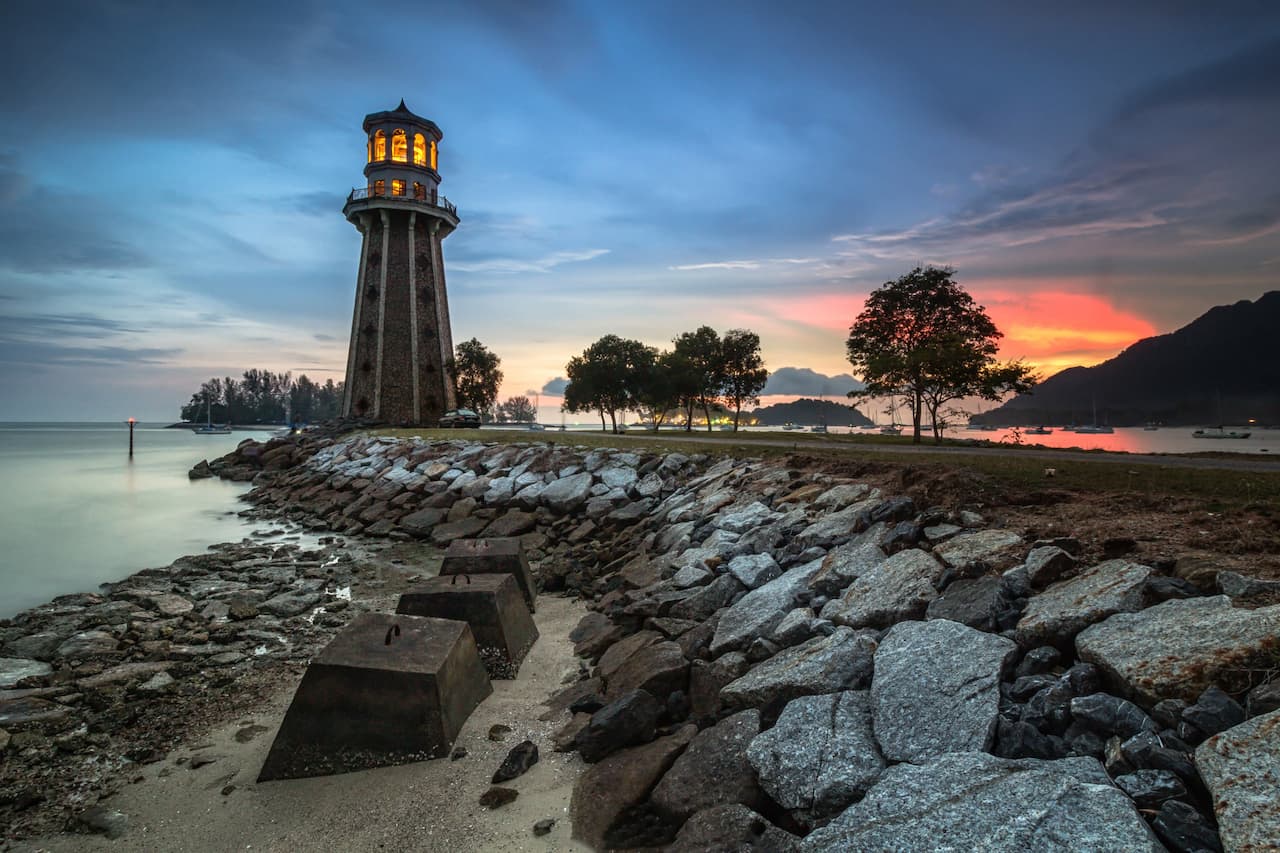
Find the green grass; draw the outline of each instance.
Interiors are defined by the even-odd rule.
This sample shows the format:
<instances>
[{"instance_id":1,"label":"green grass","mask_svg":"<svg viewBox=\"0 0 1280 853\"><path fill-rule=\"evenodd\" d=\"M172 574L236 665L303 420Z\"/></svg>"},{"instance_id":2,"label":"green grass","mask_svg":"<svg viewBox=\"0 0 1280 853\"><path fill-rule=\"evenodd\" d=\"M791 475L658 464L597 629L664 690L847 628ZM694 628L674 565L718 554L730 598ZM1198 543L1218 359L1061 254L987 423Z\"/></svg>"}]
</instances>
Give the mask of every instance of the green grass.
<instances>
[{"instance_id":1,"label":"green grass","mask_svg":"<svg viewBox=\"0 0 1280 853\"><path fill-rule=\"evenodd\" d=\"M1124 454L1107 454L1108 462L1097 458L1103 451L1079 451L1079 459L1053 460L1026 457L1016 445L989 444L1009 450L1002 454L931 453L926 450L896 453L885 447L910 446L911 438L903 436L733 433L716 431L672 434L631 432L620 436L604 433L512 430L382 429L375 434L436 440L461 439L503 443L534 443L595 448L606 447L662 452L699 453L779 459L797 454L822 459L876 463L921 469L967 470L986 475L1002 485L1033 493L1055 491L1126 493L1151 497L1183 497L1200 499L1220 507L1250 507L1268 512L1280 505L1280 473L1191 468L1146 464L1123 465ZM772 446L761 442L785 440L791 446ZM1045 478L1045 467L1056 468L1056 477ZM964 447L964 442L949 441L949 446ZM859 449L868 445L878 445L875 451Z\"/></svg>"}]
</instances>

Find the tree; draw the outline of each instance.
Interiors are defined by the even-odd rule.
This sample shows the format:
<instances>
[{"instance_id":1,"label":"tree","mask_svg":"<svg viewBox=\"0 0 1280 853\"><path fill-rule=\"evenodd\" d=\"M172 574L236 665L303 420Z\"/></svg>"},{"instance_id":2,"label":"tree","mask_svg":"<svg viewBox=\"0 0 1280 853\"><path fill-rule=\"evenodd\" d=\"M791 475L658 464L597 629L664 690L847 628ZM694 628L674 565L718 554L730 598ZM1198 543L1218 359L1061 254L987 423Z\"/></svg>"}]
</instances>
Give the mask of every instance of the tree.
<instances>
[{"instance_id":1,"label":"tree","mask_svg":"<svg viewBox=\"0 0 1280 853\"><path fill-rule=\"evenodd\" d=\"M720 387L720 395L726 406L734 410L734 432L738 430L743 403L755 404L759 403L759 393L764 387L768 378L768 372L764 366L760 349L761 345L759 335L748 330L737 329L726 332L721 342L721 365L722 383Z\"/></svg>"},{"instance_id":2,"label":"tree","mask_svg":"<svg viewBox=\"0 0 1280 853\"><path fill-rule=\"evenodd\" d=\"M636 409L656 429L665 422L672 409L681 407L681 396L677 380L679 366L676 358L671 351L665 351L657 356L646 377L641 377L636 398Z\"/></svg>"},{"instance_id":3,"label":"tree","mask_svg":"<svg viewBox=\"0 0 1280 853\"><path fill-rule=\"evenodd\" d=\"M569 382L564 393L564 409L570 412L594 410L601 415L602 431L606 428L604 420L607 413L612 424L613 432L617 433L617 413L637 408L641 403L640 398L645 385L652 377L657 359L657 351L638 341L621 338L615 335L606 335L587 348L582 355L573 357L565 368Z\"/></svg>"},{"instance_id":4,"label":"tree","mask_svg":"<svg viewBox=\"0 0 1280 853\"><path fill-rule=\"evenodd\" d=\"M946 402L971 395L996 400L1009 391L1028 392L1037 380L1031 370L1020 362L998 363L995 358L1002 335L985 311L953 278L953 268L928 266L918 268L872 292L852 326L846 343L848 359L866 387L849 395L853 398L894 395L906 397L912 415L913 443L920 443L921 412L928 411L934 419L934 443L941 441L941 426L936 422L940 407Z\"/></svg>"},{"instance_id":5,"label":"tree","mask_svg":"<svg viewBox=\"0 0 1280 853\"><path fill-rule=\"evenodd\" d=\"M514 422L533 422L536 418L536 410L531 400L526 396L516 396L510 398L499 406L499 420Z\"/></svg>"},{"instance_id":6,"label":"tree","mask_svg":"<svg viewBox=\"0 0 1280 853\"><path fill-rule=\"evenodd\" d=\"M711 428L710 407L716 402L723 384L723 360L721 340L715 330L707 326L702 326L695 331L684 333L674 339L673 364L675 371L673 378L687 416L686 431L692 431L692 412L696 404L703 409L709 432Z\"/></svg>"},{"instance_id":7,"label":"tree","mask_svg":"<svg viewBox=\"0 0 1280 853\"><path fill-rule=\"evenodd\" d=\"M503 376L499 366L502 360L476 339L457 344L455 358L448 361L447 368L455 384L457 401L460 408L469 408L492 419L492 412Z\"/></svg>"}]
</instances>

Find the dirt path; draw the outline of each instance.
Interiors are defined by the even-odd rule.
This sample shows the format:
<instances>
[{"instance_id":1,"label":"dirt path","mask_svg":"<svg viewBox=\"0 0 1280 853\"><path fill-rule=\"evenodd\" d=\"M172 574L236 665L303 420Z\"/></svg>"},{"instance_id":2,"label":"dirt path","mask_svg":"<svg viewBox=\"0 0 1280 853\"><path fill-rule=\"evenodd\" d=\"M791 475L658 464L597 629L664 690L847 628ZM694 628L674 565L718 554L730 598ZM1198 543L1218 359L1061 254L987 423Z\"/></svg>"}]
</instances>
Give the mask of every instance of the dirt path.
<instances>
[{"instance_id":1,"label":"dirt path","mask_svg":"<svg viewBox=\"0 0 1280 853\"><path fill-rule=\"evenodd\" d=\"M102 804L129 816L129 831L117 841L98 836L68 835L33 840L13 849L59 851L336 851L392 850L409 851L567 851L588 849L570 840L569 802L573 784L584 765L576 755L552 752L549 737L565 720L539 721L543 702L577 666L567 634L586 611L580 602L556 596L541 596L535 620L541 636L528 655L516 681L493 681L494 693L470 716L456 743L469 753L457 762L444 759L327 777L258 783L254 782L301 675L301 671L254 713L215 729L199 742L172 752L164 761L142 768L137 782ZM516 802L491 812L478 805L491 776L511 747L527 738L539 746L540 760L526 775L505 784L521 792ZM549 835L534 838L531 826L547 817L557 820ZM512 727L501 742L489 741L487 732L497 723Z\"/></svg>"}]
</instances>

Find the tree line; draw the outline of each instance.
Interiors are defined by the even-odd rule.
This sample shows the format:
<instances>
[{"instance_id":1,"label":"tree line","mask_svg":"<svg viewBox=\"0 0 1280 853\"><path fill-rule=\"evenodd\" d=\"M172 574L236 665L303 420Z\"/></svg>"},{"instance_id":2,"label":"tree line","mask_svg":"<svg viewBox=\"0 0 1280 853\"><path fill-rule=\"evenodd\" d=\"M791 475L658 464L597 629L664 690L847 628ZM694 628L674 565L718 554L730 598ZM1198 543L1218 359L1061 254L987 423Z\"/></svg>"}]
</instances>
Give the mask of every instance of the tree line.
<instances>
[{"instance_id":1,"label":"tree line","mask_svg":"<svg viewBox=\"0 0 1280 853\"><path fill-rule=\"evenodd\" d=\"M192 394L190 401L181 408L181 420L193 422L203 422L209 419L218 423L285 423L291 415L293 423L311 423L339 417L343 394L343 382L336 383L331 379L322 384L310 380L305 374L293 379L290 372L276 373L264 370L251 369L246 371L241 379L213 377L202 384L200 390Z\"/></svg>"},{"instance_id":2,"label":"tree line","mask_svg":"<svg viewBox=\"0 0 1280 853\"><path fill-rule=\"evenodd\" d=\"M768 377L761 354L759 335L743 328L728 331L722 337L708 325L675 337L670 349L659 352L656 348L611 334L599 339L567 363L563 409L569 412L597 412L604 430L606 416L614 432L618 432L618 413L633 410L655 427L667 421L674 411L684 413L686 431L692 431L695 410L701 410L710 431L712 407L719 405L732 412L734 431L738 429L743 405L756 403Z\"/></svg>"}]
</instances>

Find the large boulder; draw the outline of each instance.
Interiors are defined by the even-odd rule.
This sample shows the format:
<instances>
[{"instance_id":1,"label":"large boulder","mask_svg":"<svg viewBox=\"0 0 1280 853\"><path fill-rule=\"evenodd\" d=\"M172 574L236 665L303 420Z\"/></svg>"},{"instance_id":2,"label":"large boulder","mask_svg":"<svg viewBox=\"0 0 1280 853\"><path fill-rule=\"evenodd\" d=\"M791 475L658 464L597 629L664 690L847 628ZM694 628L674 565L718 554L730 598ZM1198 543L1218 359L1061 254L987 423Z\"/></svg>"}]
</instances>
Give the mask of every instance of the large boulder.
<instances>
[{"instance_id":1,"label":"large boulder","mask_svg":"<svg viewBox=\"0 0 1280 853\"><path fill-rule=\"evenodd\" d=\"M727 571L735 577L747 589L753 590L779 577L783 573L778 564L769 553L760 554L746 554L735 557L728 563Z\"/></svg>"},{"instance_id":2,"label":"large boulder","mask_svg":"<svg viewBox=\"0 0 1280 853\"><path fill-rule=\"evenodd\" d=\"M1023 543L1021 536L1011 530L987 529L956 536L934 546L932 551L947 565L962 570L979 563L989 564L993 568L1003 568L1017 561L1011 558Z\"/></svg>"},{"instance_id":3,"label":"large boulder","mask_svg":"<svg viewBox=\"0 0 1280 853\"><path fill-rule=\"evenodd\" d=\"M697 733L697 726L686 725L673 734L644 745L622 750L589 767L576 781L571 800L573 836L597 851L612 846L609 832L624 814L645 801L654 787Z\"/></svg>"},{"instance_id":4,"label":"large boulder","mask_svg":"<svg viewBox=\"0 0 1280 853\"><path fill-rule=\"evenodd\" d=\"M60 644L56 652L56 657L73 659L101 655L112 655L116 653L118 642L115 636L110 632L98 630L88 630L73 635Z\"/></svg>"},{"instance_id":5,"label":"large boulder","mask_svg":"<svg viewBox=\"0 0 1280 853\"><path fill-rule=\"evenodd\" d=\"M651 800L658 813L674 824L682 823L697 811L717 805L737 803L758 809L763 799L753 768L747 759L747 749L759 732L760 716L756 709L749 709L730 716L699 733L654 789Z\"/></svg>"},{"instance_id":6,"label":"large boulder","mask_svg":"<svg viewBox=\"0 0 1280 853\"><path fill-rule=\"evenodd\" d=\"M867 573L883 562L887 558L884 552L876 543L855 541L830 550L822 560L821 568L811 579L809 585L816 591L828 596L838 595L860 576Z\"/></svg>"},{"instance_id":7,"label":"large boulder","mask_svg":"<svg viewBox=\"0 0 1280 853\"><path fill-rule=\"evenodd\" d=\"M789 702L773 727L757 736L748 749L748 759L758 774L760 785L773 800L809 826L838 813L865 793L887 765L873 734L870 700L867 691L845 691L838 693L800 697Z\"/></svg>"},{"instance_id":8,"label":"large boulder","mask_svg":"<svg viewBox=\"0 0 1280 853\"><path fill-rule=\"evenodd\" d=\"M829 601L821 611L821 616L835 623L852 627L884 627L906 619L914 619L923 616L928 605L937 595L935 587L945 568L928 553L918 549L907 549L890 557L859 576L840 598Z\"/></svg>"},{"instance_id":9,"label":"large boulder","mask_svg":"<svg viewBox=\"0 0 1280 853\"><path fill-rule=\"evenodd\" d=\"M665 848L665 853L794 853L800 840L769 822L751 809L736 802L711 807L698 812L686 822L671 845Z\"/></svg>"},{"instance_id":10,"label":"large boulder","mask_svg":"<svg viewBox=\"0 0 1280 853\"><path fill-rule=\"evenodd\" d=\"M620 749L653 740L657 721L664 707L648 692L637 689L628 692L598 710L592 715L589 723L578 732L575 741L576 748L585 762L595 762Z\"/></svg>"},{"instance_id":11,"label":"large boulder","mask_svg":"<svg viewBox=\"0 0 1280 853\"><path fill-rule=\"evenodd\" d=\"M1103 562L1089 568L1072 578L1054 584L1030 599L1016 628L1016 639L1025 649L1042 645L1067 646L1080 631L1114 614L1141 610L1144 603L1144 589L1151 571L1148 567L1122 559Z\"/></svg>"},{"instance_id":12,"label":"large boulder","mask_svg":"<svg viewBox=\"0 0 1280 853\"><path fill-rule=\"evenodd\" d=\"M556 480L545 487L538 498L541 503L558 514L567 514L581 507L589 497L594 478L589 472L580 472Z\"/></svg>"},{"instance_id":13,"label":"large boulder","mask_svg":"<svg viewBox=\"0 0 1280 853\"><path fill-rule=\"evenodd\" d=\"M628 657L607 679L607 697L611 699L617 698L632 690L643 689L663 702L670 693L685 690L687 686L689 663L678 644L671 641L662 641L648 645Z\"/></svg>"},{"instance_id":14,"label":"large boulder","mask_svg":"<svg viewBox=\"0 0 1280 853\"><path fill-rule=\"evenodd\" d=\"M1113 785L1097 759L1081 757L1052 761L1029 759L1002 759L983 753L970 752L942 755L922 766L906 763L887 768L865 798L804 839L800 849L806 853L858 851L974 850L1031 853L1046 851L1163 851L1128 797Z\"/></svg>"},{"instance_id":15,"label":"large boulder","mask_svg":"<svg viewBox=\"0 0 1280 853\"><path fill-rule=\"evenodd\" d=\"M766 636L796 605L807 590L809 579L821 568L822 560L815 560L792 569L745 595L722 615L710 646L711 654L717 656L727 651L744 647L757 637Z\"/></svg>"},{"instance_id":16,"label":"large boulder","mask_svg":"<svg viewBox=\"0 0 1280 853\"><path fill-rule=\"evenodd\" d=\"M1272 850L1280 840L1280 800L1276 797L1280 788L1280 710L1254 718L1210 738L1200 745L1195 752L1196 767L1212 795L1224 849L1234 851Z\"/></svg>"},{"instance_id":17,"label":"large boulder","mask_svg":"<svg viewBox=\"0 0 1280 853\"><path fill-rule=\"evenodd\" d=\"M1081 632L1075 642L1080 659L1096 664L1116 689L1143 705L1151 706L1162 699L1179 698L1193 703L1208 686L1216 684L1231 693L1246 687L1246 671L1275 658L1276 637L1280 635L1280 605L1255 609L1234 608L1227 596L1167 601L1137 613L1115 615Z\"/></svg>"},{"instance_id":18,"label":"large boulder","mask_svg":"<svg viewBox=\"0 0 1280 853\"><path fill-rule=\"evenodd\" d=\"M854 503L838 511L823 515L802 530L796 537L797 542L806 547L815 546L827 548L848 542L857 534L867 528L871 522L870 513L880 503L877 492L871 497Z\"/></svg>"},{"instance_id":19,"label":"large boulder","mask_svg":"<svg viewBox=\"0 0 1280 853\"><path fill-rule=\"evenodd\" d=\"M0 657L0 688L11 687L27 677L42 677L52 673L52 666L45 662L29 659Z\"/></svg>"},{"instance_id":20,"label":"large boulder","mask_svg":"<svg viewBox=\"0 0 1280 853\"><path fill-rule=\"evenodd\" d=\"M871 692L875 735L886 758L892 761L915 761L943 753L987 750L993 743L999 711L999 686L1003 670L1018 651L1013 641L946 620L934 620L926 622L905 622L894 626L882 640L874 656L874 675Z\"/></svg>"},{"instance_id":21,"label":"large boulder","mask_svg":"<svg viewBox=\"0 0 1280 853\"><path fill-rule=\"evenodd\" d=\"M935 599L928 605L926 613L929 619L944 619L960 623L984 631L996 630L998 617L1009 604L1002 594L1002 579L996 576L985 576L974 579L962 579L951 583L940 597Z\"/></svg>"},{"instance_id":22,"label":"large boulder","mask_svg":"<svg viewBox=\"0 0 1280 853\"><path fill-rule=\"evenodd\" d=\"M723 687L720 693L722 703L728 708L759 707L774 701L786 701L797 697L865 688L870 682L877 642L866 634L842 626L826 637L816 637L800 645L783 650Z\"/></svg>"},{"instance_id":23,"label":"large boulder","mask_svg":"<svg viewBox=\"0 0 1280 853\"><path fill-rule=\"evenodd\" d=\"M710 583L698 589L671 607L669 615L674 618L701 621L707 619L718 610L729 605L735 596L742 591L743 587L735 577L727 573L718 576Z\"/></svg>"}]
</instances>

